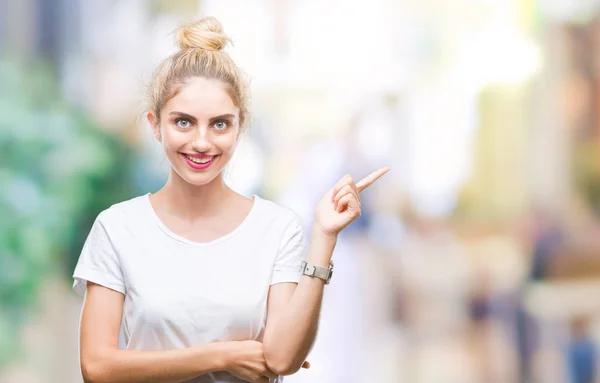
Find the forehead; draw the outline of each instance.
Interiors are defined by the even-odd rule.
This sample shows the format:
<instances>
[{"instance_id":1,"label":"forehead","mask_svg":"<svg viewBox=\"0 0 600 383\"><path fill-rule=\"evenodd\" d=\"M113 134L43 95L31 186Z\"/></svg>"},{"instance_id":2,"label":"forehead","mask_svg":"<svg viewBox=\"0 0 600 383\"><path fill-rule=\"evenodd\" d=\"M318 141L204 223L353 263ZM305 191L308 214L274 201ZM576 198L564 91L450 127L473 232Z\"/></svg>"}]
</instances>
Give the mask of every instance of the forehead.
<instances>
[{"instance_id":1,"label":"forehead","mask_svg":"<svg viewBox=\"0 0 600 383\"><path fill-rule=\"evenodd\" d=\"M239 110L235 105L225 89L225 85L221 81L199 77L195 77L190 79L181 87L176 95L166 102L164 109L165 112L178 111L187 113L200 118L210 118L214 116L225 114L237 114Z\"/></svg>"}]
</instances>

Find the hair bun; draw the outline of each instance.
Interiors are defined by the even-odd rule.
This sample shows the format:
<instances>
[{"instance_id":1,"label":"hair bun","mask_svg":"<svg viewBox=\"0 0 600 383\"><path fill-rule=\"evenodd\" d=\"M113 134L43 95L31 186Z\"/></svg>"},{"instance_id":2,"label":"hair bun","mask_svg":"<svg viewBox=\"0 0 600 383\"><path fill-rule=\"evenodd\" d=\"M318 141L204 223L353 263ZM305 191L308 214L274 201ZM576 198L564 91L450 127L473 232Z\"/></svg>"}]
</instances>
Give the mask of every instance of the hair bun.
<instances>
[{"instance_id":1,"label":"hair bun","mask_svg":"<svg viewBox=\"0 0 600 383\"><path fill-rule=\"evenodd\" d=\"M180 27L176 36L176 42L180 49L198 48L210 51L219 51L232 41L227 36L223 34L223 28L221 23L214 17L207 17Z\"/></svg>"}]
</instances>

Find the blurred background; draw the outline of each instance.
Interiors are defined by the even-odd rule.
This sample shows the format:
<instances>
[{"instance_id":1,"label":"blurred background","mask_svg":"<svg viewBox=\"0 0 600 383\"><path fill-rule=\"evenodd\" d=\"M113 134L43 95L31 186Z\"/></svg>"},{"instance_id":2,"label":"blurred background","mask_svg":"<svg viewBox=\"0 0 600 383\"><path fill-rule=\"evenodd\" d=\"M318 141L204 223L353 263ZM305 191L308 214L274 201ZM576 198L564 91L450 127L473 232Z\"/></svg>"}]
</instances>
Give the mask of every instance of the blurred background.
<instances>
[{"instance_id":1,"label":"blurred background","mask_svg":"<svg viewBox=\"0 0 600 383\"><path fill-rule=\"evenodd\" d=\"M81 300L71 289L73 267L97 213L114 203L161 188L169 166L144 119L144 86L157 62L175 50L172 31L182 22L209 15L219 18L235 45L228 50L252 78L253 121L227 174L229 184L243 194L258 194L294 209L310 228L312 210L320 196L346 172L358 179L382 165L393 170L363 194L363 216L344 231L336 250L334 279L326 290L319 337L309 359L314 367L285 379L289 382L350 383L367 382L452 383L599 382L600 297L600 0L125 0L0 0L0 383L80 383L77 337Z\"/></svg>"}]
</instances>

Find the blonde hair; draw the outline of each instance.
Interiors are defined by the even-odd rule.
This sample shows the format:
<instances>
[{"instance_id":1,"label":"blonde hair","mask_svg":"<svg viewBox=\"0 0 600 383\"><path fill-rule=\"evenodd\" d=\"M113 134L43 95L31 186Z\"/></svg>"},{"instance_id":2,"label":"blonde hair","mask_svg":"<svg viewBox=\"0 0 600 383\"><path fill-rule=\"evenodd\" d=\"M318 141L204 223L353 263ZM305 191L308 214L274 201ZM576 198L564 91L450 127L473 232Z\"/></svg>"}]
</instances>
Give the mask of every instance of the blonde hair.
<instances>
[{"instance_id":1,"label":"blonde hair","mask_svg":"<svg viewBox=\"0 0 600 383\"><path fill-rule=\"evenodd\" d=\"M195 77L202 77L221 81L226 86L226 90L233 102L240 110L239 120L241 129L249 116L249 96L247 79L245 75L226 52L222 50L232 40L224 34L221 23L215 17L207 17L180 27L176 32L176 42L180 50L166 58L157 67L148 86L149 109L160 119L160 112L167 101L176 95L188 79Z\"/></svg>"}]
</instances>

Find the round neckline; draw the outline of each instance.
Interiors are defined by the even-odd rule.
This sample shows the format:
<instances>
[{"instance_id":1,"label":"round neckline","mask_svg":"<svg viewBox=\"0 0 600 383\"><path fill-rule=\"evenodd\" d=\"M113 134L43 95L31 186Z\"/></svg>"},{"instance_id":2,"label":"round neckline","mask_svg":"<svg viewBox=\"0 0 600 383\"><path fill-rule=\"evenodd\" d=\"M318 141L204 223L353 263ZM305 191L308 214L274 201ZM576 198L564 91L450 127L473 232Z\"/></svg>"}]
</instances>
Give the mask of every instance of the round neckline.
<instances>
[{"instance_id":1,"label":"round neckline","mask_svg":"<svg viewBox=\"0 0 600 383\"><path fill-rule=\"evenodd\" d=\"M255 214L260 199L261 198L254 194L250 197L253 201L251 209L242 222L234 229L228 233L212 241L202 242L193 241L182 236L174 232L165 225L159 217L153 207L150 198L151 193L147 193L145 196L145 203L153 220L161 229L164 232L171 237L183 243L194 246L211 246L225 241L233 237L241 231L244 227L248 225L250 220Z\"/></svg>"}]
</instances>

